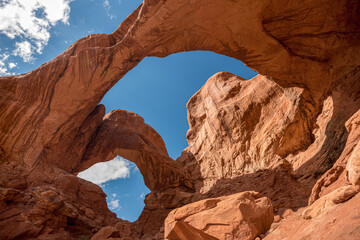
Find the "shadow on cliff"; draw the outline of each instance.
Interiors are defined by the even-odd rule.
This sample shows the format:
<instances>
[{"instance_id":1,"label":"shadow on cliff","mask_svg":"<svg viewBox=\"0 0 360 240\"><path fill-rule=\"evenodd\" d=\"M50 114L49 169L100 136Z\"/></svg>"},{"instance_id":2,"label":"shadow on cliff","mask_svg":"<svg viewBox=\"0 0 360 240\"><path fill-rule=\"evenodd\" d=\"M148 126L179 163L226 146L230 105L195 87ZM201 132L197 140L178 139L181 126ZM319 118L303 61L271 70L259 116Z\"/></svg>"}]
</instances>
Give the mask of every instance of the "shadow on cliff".
<instances>
[{"instance_id":1,"label":"shadow on cliff","mask_svg":"<svg viewBox=\"0 0 360 240\"><path fill-rule=\"evenodd\" d=\"M354 79L351 81L337 81L341 83L333 87L332 92L329 96L332 100L332 115L330 121L326 124L325 133L325 139L317 152L297 169L294 172L291 165L285 161L274 168L259 170L255 173L245 174L241 176L233 178L222 178L217 181L206 194L195 193L193 201L209 198L233 194L245 191L258 191L272 200L275 214L283 215L287 208L295 211L300 208L307 206L311 192L317 180L338 161L346 145L349 134L345 126L346 121L357 111L360 104L360 72L360 67L347 74L344 78ZM189 168L193 178L197 182L196 189L198 190L203 187L203 179L201 179L200 167L195 160L190 160L183 165ZM187 152L188 159L195 159L191 152ZM188 166L191 161L192 165Z\"/></svg>"},{"instance_id":2,"label":"shadow on cliff","mask_svg":"<svg viewBox=\"0 0 360 240\"><path fill-rule=\"evenodd\" d=\"M357 80L360 79L360 66L343 77L348 79L340 82L341 85L334 86L331 96L333 104L333 110L331 119L327 125L325 131L326 138L319 151L310 159L303 164L295 171L295 175L305 180L311 176L316 179L320 177L328 170L332 167L339 158L345 147L349 134L345 126L346 121L354 114L356 113L360 105L360 82ZM352 78L352 82L347 80Z\"/></svg>"},{"instance_id":3,"label":"shadow on cliff","mask_svg":"<svg viewBox=\"0 0 360 240\"><path fill-rule=\"evenodd\" d=\"M258 170L254 173L249 173L233 178L226 178L224 177L216 181L216 183L205 193L199 193L199 191L204 185L204 181L201 177L200 166L195 159L192 153L186 151L177 161L183 161L184 166L188 169L196 183L195 187L197 191L193 194L192 202L208 198L212 198L229 195L246 191L256 191L271 199L274 207L275 214L281 215L288 209L296 210L307 205L312 188L315 181L303 183L296 179L292 171L291 165L285 161L278 164L275 168Z\"/></svg>"},{"instance_id":4,"label":"shadow on cliff","mask_svg":"<svg viewBox=\"0 0 360 240\"><path fill-rule=\"evenodd\" d=\"M224 196L246 191L256 191L271 199L274 209L274 214L281 215L288 209L295 211L300 208L307 206L308 198L311 193L312 185L308 184L304 184L296 179L292 173L291 175L291 170L288 165L281 164L276 167L277 168L260 170L254 173L247 174L231 179L225 178L219 179L207 193L203 194L196 200Z\"/></svg>"}]
</instances>

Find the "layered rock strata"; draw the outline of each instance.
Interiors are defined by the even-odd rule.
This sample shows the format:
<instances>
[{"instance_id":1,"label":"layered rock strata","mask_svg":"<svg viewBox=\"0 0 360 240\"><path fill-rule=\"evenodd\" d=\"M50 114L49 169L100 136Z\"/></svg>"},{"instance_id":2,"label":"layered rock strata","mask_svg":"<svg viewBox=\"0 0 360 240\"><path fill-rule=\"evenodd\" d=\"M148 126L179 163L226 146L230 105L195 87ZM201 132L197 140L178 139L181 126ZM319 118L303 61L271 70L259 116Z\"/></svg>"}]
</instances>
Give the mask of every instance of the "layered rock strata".
<instances>
[{"instance_id":1,"label":"layered rock strata","mask_svg":"<svg viewBox=\"0 0 360 240\"><path fill-rule=\"evenodd\" d=\"M265 238L284 239L320 238L335 239L340 235L353 239L360 238L356 217L359 212L354 205L358 202L359 168L360 44L360 5L356 0L329 1L321 0L254 1L146 0L111 34L94 34L79 40L63 53L31 72L22 75L0 78L0 236L4 239L62 239L92 237L100 228L104 238L124 237L138 239L164 238L163 223L170 211L196 201L252 190L262 193L273 202L276 223ZM202 89L191 98L188 104L189 131L187 135L189 146L175 162L170 159L160 136L137 115L124 111L114 111L104 118L105 110L99 103L106 92L123 76L147 56L164 57L173 53L194 50L208 50L239 59L261 74L248 82L229 73L220 73L212 77ZM75 174L97 162L109 160L117 153L135 162L144 176L145 183L152 191L145 199L146 206L138 221L133 223L117 219L107 208L104 193L96 185L77 178ZM308 226L308 231L294 235L300 226ZM326 216L333 221L344 219L330 228ZM103 136L108 134L115 140L109 143Z\"/></svg>"}]
</instances>

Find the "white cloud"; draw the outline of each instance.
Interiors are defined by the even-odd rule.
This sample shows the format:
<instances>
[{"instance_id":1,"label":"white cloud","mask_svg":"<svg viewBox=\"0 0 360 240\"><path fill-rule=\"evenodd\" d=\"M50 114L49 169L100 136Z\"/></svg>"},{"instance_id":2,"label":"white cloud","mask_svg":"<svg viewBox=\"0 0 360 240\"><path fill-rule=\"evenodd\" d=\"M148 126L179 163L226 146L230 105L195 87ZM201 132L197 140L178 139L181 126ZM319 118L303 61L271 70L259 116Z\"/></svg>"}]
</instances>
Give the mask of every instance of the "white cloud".
<instances>
[{"instance_id":1,"label":"white cloud","mask_svg":"<svg viewBox=\"0 0 360 240\"><path fill-rule=\"evenodd\" d=\"M33 58L32 53L33 55L33 48L29 41L24 41L22 42L16 42L15 47L16 47L14 51L13 52L14 55L22 58L24 62L29 62L35 59Z\"/></svg>"},{"instance_id":2,"label":"white cloud","mask_svg":"<svg viewBox=\"0 0 360 240\"><path fill-rule=\"evenodd\" d=\"M26 0L22 1L18 0L5 0L0 2L0 34L3 34L9 38L14 39L16 48L13 53L18 56L22 57L25 62L31 61L35 52L41 54L43 49L48 43L50 36L50 29L60 21L67 25L68 23L70 8L69 3L73 0Z\"/></svg>"},{"instance_id":3,"label":"white cloud","mask_svg":"<svg viewBox=\"0 0 360 240\"><path fill-rule=\"evenodd\" d=\"M10 62L8 65L8 68L11 69L15 68L17 65L17 63Z\"/></svg>"},{"instance_id":4,"label":"white cloud","mask_svg":"<svg viewBox=\"0 0 360 240\"><path fill-rule=\"evenodd\" d=\"M1 76L11 75L10 71L9 73L7 66L6 68L6 61L9 57L9 55L5 53L3 54L0 53L0 76ZM0 50L1 52L1 48Z\"/></svg>"},{"instance_id":5,"label":"white cloud","mask_svg":"<svg viewBox=\"0 0 360 240\"><path fill-rule=\"evenodd\" d=\"M120 201L116 199L112 199L108 204L109 208L112 210L118 209L121 208L119 202Z\"/></svg>"},{"instance_id":6,"label":"white cloud","mask_svg":"<svg viewBox=\"0 0 360 240\"><path fill-rule=\"evenodd\" d=\"M84 171L79 173L77 176L84 179L99 185L111 180L113 180L121 178L126 178L130 177L130 162L121 157L117 156L117 157L110 161L106 162L98 163L94 165L88 169Z\"/></svg>"},{"instance_id":7,"label":"white cloud","mask_svg":"<svg viewBox=\"0 0 360 240\"><path fill-rule=\"evenodd\" d=\"M1 60L0 62L0 76L4 76L9 75L11 74L9 73L7 68L2 66L4 64Z\"/></svg>"},{"instance_id":8,"label":"white cloud","mask_svg":"<svg viewBox=\"0 0 360 240\"><path fill-rule=\"evenodd\" d=\"M110 210L114 210L118 209L117 210L121 209L121 205L120 207L119 200L115 198L118 196L114 193L112 194L108 197L108 205L110 209Z\"/></svg>"}]
</instances>

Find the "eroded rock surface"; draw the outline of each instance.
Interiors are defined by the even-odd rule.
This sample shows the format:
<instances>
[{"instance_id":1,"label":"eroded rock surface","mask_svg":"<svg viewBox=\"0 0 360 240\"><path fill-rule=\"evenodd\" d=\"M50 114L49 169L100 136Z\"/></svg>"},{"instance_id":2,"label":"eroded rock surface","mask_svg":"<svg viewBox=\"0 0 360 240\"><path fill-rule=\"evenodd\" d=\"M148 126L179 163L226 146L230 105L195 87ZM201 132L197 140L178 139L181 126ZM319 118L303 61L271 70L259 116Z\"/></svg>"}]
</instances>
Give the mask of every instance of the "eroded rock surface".
<instances>
[{"instance_id":1,"label":"eroded rock surface","mask_svg":"<svg viewBox=\"0 0 360 240\"><path fill-rule=\"evenodd\" d=\"M248 81L229 73L218 73L209 79L205 85L190 99L187 105L188 111L189 129L187 133L187 138L189 145L187 151L191 152L194 157L198 162L199 169L193 169L198 172L203 180L200 192L207 192L219 179L232 178L253 173L259 170L269 168L278 164L291 153L306 149L313 141L312 131L315 120L315 104L304 89L298 88L283 88L267 78L259 75Z\"/></svg>"},{"instance_id":2,"label":"eroded rock surface","mask_svg":"<svg viewBox=\"0 0 360 240\"><path fill-rule=\"evenodd\" d=\"M265 237L272 239L301 239L305 238L344 239L358 236L358 206L359 163L360 49L360 2L355 0L257 1L146 0L111 34L93 34L79 40L59 56L27 74L0 78L0 236L4 239L65 239L88 238L104 227L98 234L104 238L159 239L164 237L163 223L170 211L195 201L254 190L263 194L273 202L277 228ZM175 162L169 158L160 136L136 114L123 111L112 112L104 118L105 110L99 103L106 92L123 76L147 56L164 57L173 53L194 50L209 50L241 60L260 74L249 82L229 73L217 73L189 102L189 146ZM118 219L107 209L105 195L98 186L75 177L76 173L99 161L106 161L117 154L123 155L136 163L144 176L147 186L154 191L145 198L146 207L137 222L131 223ZM293 238L293 233L304 224L308 227ZM311 220L300 215L307 207ZM110 134L114 141L109 142L103 137ZM198 230L204 236L206 230Z\"/></svg>"},{"instance_id":3,"label":"eroded rock surface","mask_svg":"<svg viewBox=\"0 0 360 240\"><path fill-rule=\"evenodd\" d=\"M334 240L339 239L352 240L360 238L359 223L359 208L360 194L357 194L356 196L347 201L343 198L341 202L333 202L329 197L325 200L321 198L316 201L314 207L310 206L311 210L303 212L299 211L294 214L293 215L277 224L273 224L268 235L263 239L268 240L292 239L296 240L305 239L325 239ZM346 189L343 189L336 192L336 195L340 193Z\"/></svg>"},{"instance_id":4,"label":"eroded rock surface","mask_svg":"<svg viewBox=\"0 0 360 240\"><path fill-rule=\"evenodd\" d=\"M267 232L273 221L273 208L270 200L265 197L261 197L259 193L255 192L243 192L238 194L217 198L211 198L186 205L170 212L165 221L165 239L173 240L180 239L188 240L193 239L227 239L231 240L240 239L253 239L258 236ZM202 237L197 237L199 235Z\"/></svg>"},{"instance_id":5,"label":"eroded rock surface","mask_svg":"<svg viewBox=\"0 0 360 240\"><path fill-rule=\"evenodd\" d=\"M81 162L76 169L79 172L86 169L96 163L110 160L119 155L135 163L144 177L145 184L151 191L161 190L165 188L176 187L181 185L185 186L192 187L189 176L185 176L180 164L176 164L168 155L166 147L161 137L155 130L145 123L143 118L134 113L123 110L117 110L111 112L106 115L97 130L83 155Z\"/></svg>"},{"instance_id":6,"label":"eroded rock surface","mask_svg":"<svg viewBox=\"0 0 360 240\"><path fill-rule=\"evenodd\" d=\"M348 140L350 144L346 144L353 148L351 152L347 161L346 172L347 170L347 177L348 181L354 185L360 185L360 111L358 111L348 120L346 125L348 132L349 130L350 135Z\"/></svg>"}]
</instances>

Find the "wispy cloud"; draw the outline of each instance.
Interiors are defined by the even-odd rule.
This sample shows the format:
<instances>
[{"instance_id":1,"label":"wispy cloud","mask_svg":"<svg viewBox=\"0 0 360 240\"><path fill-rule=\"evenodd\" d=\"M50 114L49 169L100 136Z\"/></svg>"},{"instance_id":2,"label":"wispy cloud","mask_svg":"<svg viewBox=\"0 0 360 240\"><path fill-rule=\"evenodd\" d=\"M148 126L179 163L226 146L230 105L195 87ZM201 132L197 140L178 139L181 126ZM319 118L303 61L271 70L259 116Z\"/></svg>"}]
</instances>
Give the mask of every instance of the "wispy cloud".
<instances>
[{"instance_id":1,"label":"wispy cloud","mask_svg":"<svg viewBox=\"0 0 360 240\"><path fill-rule=\"evenodd\" d=\"M8 53L21 57L24 62L29 62L33 60L34 53L41 54L45 46L47 45L50 38L50 29L59 22L66 24L70 24L68 23L70 8L69 4L73 0L28 0L24 1L14 0L5 0L0 2L0 34L4 35L14 41L13 49L9 49Z\"/></svg>"},{"instance_id":2,"label":"wispy cloud","mask_svg":"<svg viewBox=\"0 0 360 240\"><path fill-rule=\"evenodd\" d=\"M0 76L9 75L10 75L10 71L9 73L7 66L6 68L6 60L8 59L9 55L4 53L5 54L1 54L1 52L0 53ZM1 48L0 50L1 51Z\"/></svg>"},{"instance_id":3,"label":"wispy cloud","mask_svg":"<svg viewBox=\"0 0 360 240\"><path fill-rule=\"evenodd\" d=\"M16 47L13 52L14 55L22 58L24 62L29 62L33 60L34 60L33 56L33 48L30 42L28 41L24 41L22 42L16 42L15 47Z\"/></svg>"},{"instance_id":4,"label":"wispy cloud","mask_svg":"<svg viewBox=\"0 0 360 240\"><path fill-rule=\"evenodd\" d=\"M117 18L116 17L116 15L112 14L111 13L111 6L109 0L104 0L103 4L103 8L104 7L108 17L111 19Z\"/></svg>"},{"instance_id":5,"label":"wispy cloud","mask_svg":"<svg viewBox=\"0 0 360 240\"><path fill-rule=\"evenodd\" d=\"M145 198L145 194L146 193L142 192L139 197L139 199L144 199Z\"/></svg>"},{"instance_id":6,"label":"wispy cloud","mask_svg":"<svg viewBox=\"0 0 360 240\"><path fill-rule=\"evenodd\" d=\"M110 161L106 162L98 163L94 165L88 169L84 171L79 173L78 176L79 177L94 183L100 185L108 181L117 179L122 178L126 178L130 177L130 170L131 166L130 162L121 157L117 156L117 157Z\"/></svg>"},{"instance_id":7,"label":"wispy cloud","mask_svg":"<svg viewBox=\"0 0 360 240\"><path fill-rule=\"evenodd\" d=\"M117 200L114 199L112 200L108 203L109 208L112 210L119 209L120 205L119 204L119 200L115 199Z\"/></svg>"},{"instance_id":8,"label":"wispy cloud","mask_svg":"<svg viewBox=\"0 0 360 240\"><path fill-rule=\"evenodd\" d=\"M8 65L8 68L11 69L15 68L17 65L17 63L10 62Z\"/></svg>"},{"instance_id":9,"label":"wispy cloud","mask_svg":"<svg viewBox=\"0 0 360 240\"><path fill-rule=\"evenodd\" d=\"M121 209L121 207L119 203L119 200L115 198L118 196L114 193L115 194L110 195L108 198L108 205L111 211L112 210L117 210Z\"/></svg>"}]
</instances>

